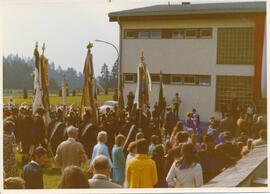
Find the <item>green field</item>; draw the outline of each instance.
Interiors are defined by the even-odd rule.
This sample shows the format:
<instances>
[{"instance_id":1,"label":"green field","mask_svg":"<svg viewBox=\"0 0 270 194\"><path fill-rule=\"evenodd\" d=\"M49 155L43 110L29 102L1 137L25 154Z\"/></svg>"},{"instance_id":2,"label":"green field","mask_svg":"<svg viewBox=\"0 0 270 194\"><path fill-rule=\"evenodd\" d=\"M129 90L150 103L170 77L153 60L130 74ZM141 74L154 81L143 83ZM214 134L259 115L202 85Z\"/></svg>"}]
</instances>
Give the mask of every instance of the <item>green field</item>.
<instances>
[{"instance_id":1,"label":"green field","mask_svg":"<svg viewBox=\"0 0 270 194\"><path fill-rule=\"evenodd\" d=\"M32 104L33 99L31 98L33 97L28 97L27 99L23 99L23 98L19 96L15 96L14 98L13 96L13 100L16 105L20 105L21 103L25 102L29 105ZM98 105L102 105L103 103L104 102L108 100L112 100L112 96L114 95L110 94L106 95L102 94L103 95L98 95L97 98ZM68 96L66 101L68 105L69 104L77 104L79 105L81 100L81 96ZM55 105L63 103L62 102L62 97L56 96L50 96L49 100L51 105ZM7 104L11 96L4 96L3 101L4 105L8 105Z\"/></svg>"}]
</instances>

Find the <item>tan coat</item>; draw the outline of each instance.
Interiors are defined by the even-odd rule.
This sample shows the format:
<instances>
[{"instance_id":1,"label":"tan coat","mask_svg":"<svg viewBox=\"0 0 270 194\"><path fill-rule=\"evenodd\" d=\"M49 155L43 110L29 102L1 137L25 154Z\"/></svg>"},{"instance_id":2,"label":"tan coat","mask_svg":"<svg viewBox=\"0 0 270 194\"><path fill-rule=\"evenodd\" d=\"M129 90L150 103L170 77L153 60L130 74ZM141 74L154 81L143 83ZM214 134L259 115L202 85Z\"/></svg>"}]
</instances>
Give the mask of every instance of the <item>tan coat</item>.
<instances>
[{"instance_id":1,"label":"tan coat","mask_svg":"<svg viewBox=\"0 0 270 194\"><path fill-rule=\"evenodd\" d=\"M73 165L80 167L81 167L82 163L86 161L87 160L87 156L85 153L85 151L83 145L79 142L75 141L75 139L71 138L67 138L69 139L61 143L58 147L56 151L55 161L57 166L60 167L61 167L62 171L66 168L65 167Z\"/></svg>"}]
</instances>

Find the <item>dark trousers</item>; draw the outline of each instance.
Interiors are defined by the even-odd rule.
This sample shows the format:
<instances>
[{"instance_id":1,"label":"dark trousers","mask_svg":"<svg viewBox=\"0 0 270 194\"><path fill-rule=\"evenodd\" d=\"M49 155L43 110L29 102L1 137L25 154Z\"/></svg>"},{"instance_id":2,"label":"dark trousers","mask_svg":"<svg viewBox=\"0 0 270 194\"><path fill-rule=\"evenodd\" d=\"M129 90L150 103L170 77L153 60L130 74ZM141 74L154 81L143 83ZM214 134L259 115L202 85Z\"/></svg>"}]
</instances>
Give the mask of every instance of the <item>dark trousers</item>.
<instances>
[{"instance_id":1,"label":"dark trousers","mask_svg":"<svg viewBox=\"0 0 270 194\"><path fill-rule=\"evenodd\" d=\"M179 118L179 104L175 104L174 111L175 116L178 121Z\"/></svg>"}]
</instances>

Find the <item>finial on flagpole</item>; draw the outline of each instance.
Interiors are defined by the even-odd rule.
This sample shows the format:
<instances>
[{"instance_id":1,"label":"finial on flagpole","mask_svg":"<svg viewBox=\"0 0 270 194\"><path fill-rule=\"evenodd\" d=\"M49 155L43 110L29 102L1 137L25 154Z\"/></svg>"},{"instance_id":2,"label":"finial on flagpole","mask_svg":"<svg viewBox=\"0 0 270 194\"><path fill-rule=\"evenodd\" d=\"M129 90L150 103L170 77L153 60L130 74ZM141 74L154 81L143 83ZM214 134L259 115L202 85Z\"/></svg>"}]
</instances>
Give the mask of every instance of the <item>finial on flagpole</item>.
<instances>
[{"instance_id":1,"label":"finial on flagpole","mask_svg":"<svg viewBox=\"0 0 270 194\"><path fill-rule=\"evenodd\" d=\"M87 46L88 51L90 52L92 47L93 47L93 45L90 41L89 44Z\"/></svg>"},{"instance_id":2,"label":"finial on flagpole","mask_svg":"<svg viewBox=\"0 0 270 194\"><path fill-rule=\"evenodd\" d=\"M45 43L43 43L42 50L42 55L44 55L45 47Z\"/></svg>"},{"instance_id":3,"label":"finial on flagpole","mask_svg":"<svg viewBox=\"0 0 270 194\"><path fill-rule=\"evenodd\" d=\"M144 61L144 51L142 47L141 52L141 63L145 62Z\"/></svg>"}]
</instances>

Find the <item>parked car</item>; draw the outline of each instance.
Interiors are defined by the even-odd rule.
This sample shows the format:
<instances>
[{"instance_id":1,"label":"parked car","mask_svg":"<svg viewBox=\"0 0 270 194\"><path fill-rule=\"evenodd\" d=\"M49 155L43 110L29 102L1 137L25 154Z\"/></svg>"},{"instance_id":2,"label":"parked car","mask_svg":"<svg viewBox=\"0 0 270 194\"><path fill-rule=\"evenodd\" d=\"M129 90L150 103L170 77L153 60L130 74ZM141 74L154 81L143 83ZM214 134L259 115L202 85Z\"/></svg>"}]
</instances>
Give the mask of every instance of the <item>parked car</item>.
<instances>
[{"instance_id":1,"label":"parked car","mask_svg":"<svg viewBox=\"0 0 270 194\"><path fill-rule=\"evenodd\" d=\"M103 105L99 107L99 113L104 114L106 113L106 108L108 108L109 107L112 111L114 108L114 107L118 106L118 102L116 101L106 101Z\"/></svg>"}]
</instances>

